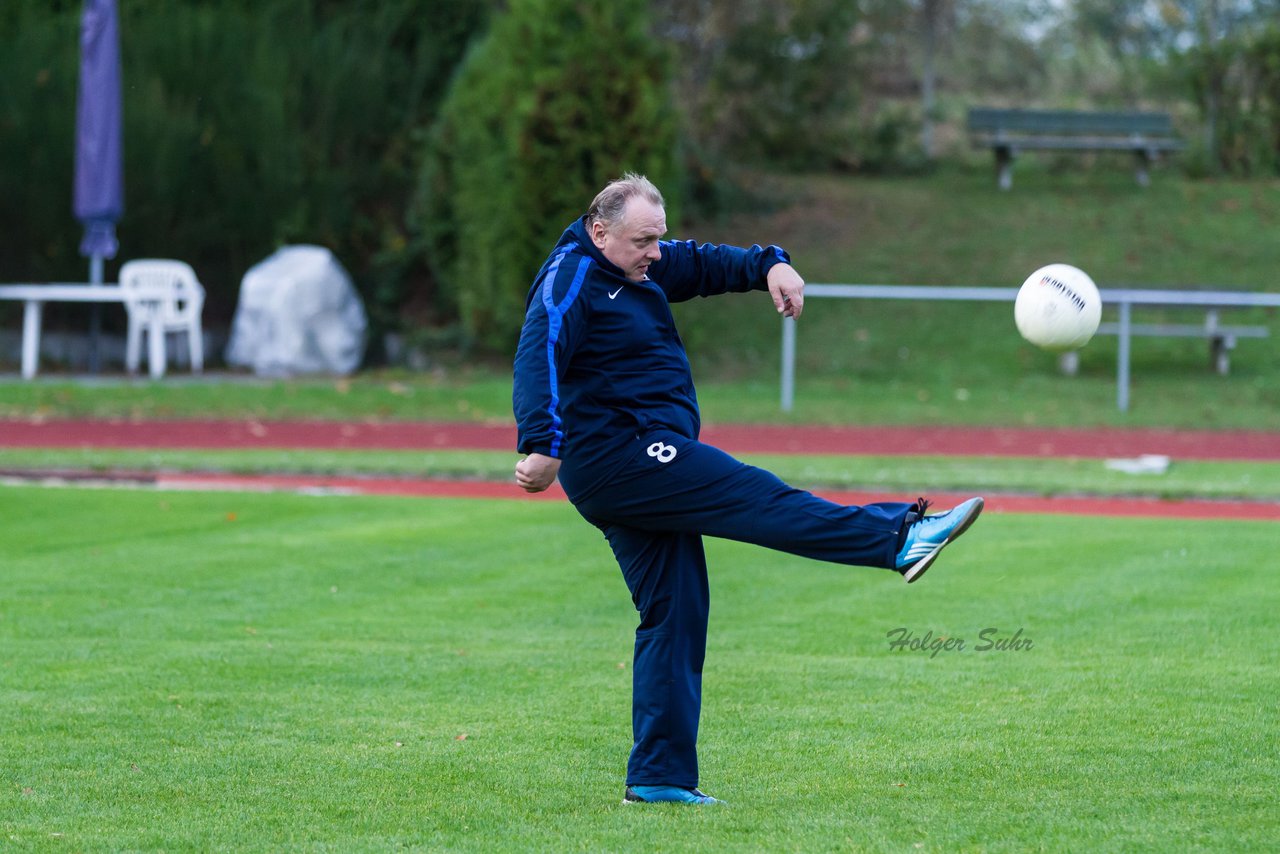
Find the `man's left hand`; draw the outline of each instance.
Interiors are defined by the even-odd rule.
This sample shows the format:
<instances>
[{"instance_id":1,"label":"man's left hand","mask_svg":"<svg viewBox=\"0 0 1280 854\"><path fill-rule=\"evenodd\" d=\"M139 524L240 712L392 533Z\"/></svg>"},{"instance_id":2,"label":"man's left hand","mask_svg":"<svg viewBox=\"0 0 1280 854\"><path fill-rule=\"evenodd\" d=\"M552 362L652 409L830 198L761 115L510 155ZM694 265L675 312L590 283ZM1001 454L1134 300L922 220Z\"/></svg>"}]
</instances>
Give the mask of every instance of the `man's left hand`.
<instances>
[{"instance_id":1,"label":"man's left hand","mask_svg":"<svg viewBox=\"0 0 1280 854\"><path fill-rule=\"evenodd\" d=\"M517 484L527 492L534 493L545 491L557 477L561 463L560 459L537 453L533 453L517 463L515 471Z\"/></svg>"},{"instance_id":2,"label":"man's left hand","mask_svg":"<svg viewBox=\"0 0 1280 854\"><path fill-rule=\"evenodd\" d=\"M790 264L780 263L770 268L767 275L768 288L777 311L785 317L799 318L803 309L804 297L803 298L804 281Z\"/></svg>"}]
</instances>

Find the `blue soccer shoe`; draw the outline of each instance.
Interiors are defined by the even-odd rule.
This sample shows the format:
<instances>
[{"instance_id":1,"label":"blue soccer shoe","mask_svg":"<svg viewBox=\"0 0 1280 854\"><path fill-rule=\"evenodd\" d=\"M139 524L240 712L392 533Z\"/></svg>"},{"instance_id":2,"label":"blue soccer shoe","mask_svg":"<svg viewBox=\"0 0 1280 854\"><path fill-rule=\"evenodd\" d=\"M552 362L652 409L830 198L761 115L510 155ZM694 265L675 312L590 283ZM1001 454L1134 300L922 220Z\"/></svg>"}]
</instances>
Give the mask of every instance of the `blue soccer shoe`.
<instances>
[{"instance_id":1,"label":"blue soccer shoe","mask_svg":"<svg viewBox=\"0 0 1280 854\"><path fill-rule=\"evenodd\" d=\"M671 786L637 786L626 786L623 804L650 803L679 803L695 805L724 805L725 802L705 794L696 788L690 789Z\"/></svg>"},{"instance_id":2,"label":"blue soccer shoe","mask_svg":"<svg viewBox=\"0 0 1280 854\"><path fill-rule=\"evenodd\" d=\"M944 547L964 533L980 514L984 506L984 498L976 497L963 502L948 512L931 516L924 515L929 503L922 498L917 502L916 519L910 522L904 544L897 556L895 567L904 577L907 583L912 583L921 577Z\"/></svg>"}]
</instances>

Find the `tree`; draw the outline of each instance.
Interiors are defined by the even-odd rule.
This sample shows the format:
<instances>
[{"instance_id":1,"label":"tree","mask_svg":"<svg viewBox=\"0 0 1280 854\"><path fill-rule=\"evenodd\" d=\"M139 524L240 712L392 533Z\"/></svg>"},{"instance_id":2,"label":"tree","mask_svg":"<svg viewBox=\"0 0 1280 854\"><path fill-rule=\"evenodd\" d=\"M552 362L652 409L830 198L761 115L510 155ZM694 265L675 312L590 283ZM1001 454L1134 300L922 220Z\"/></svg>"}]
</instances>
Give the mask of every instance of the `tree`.
<instances>
[{"instance_id":1,"label":"tree","mask_svg":"<svg viewBox=\"0 0 1280 854\"><path fill-rule=\"evenodd\" d=\"M1257 73L1265 74L1265 63L1250 71L1251 44L1265 43L1260 35L1280 17L1280 3L1275 0L1169 0L1158 4L1135 0L1077 0L1074 23L1079 39L1098 39L1122 70L1120 82L1125 99L1131 102L1146 97L1165 80L1180 87L1189 82L1203 121L1202 145L1207 165L1240 158L1218 149L1231 136L1233 146L1255 147L1242 138L1263 130L1244 130L1258 123L1258 115L1244 116L1240 111L1240 101L1252 97L1249 93L1266 90ZM1224 121L1231 126L1223 130Z\"/></svg>"},{"instance_id":2,"label":"tree","mask_svg":"<svg viewBox=\"0 0 1280 854\"><path fill-rule=\"evenodd\" d=\"M787 168L823 168L846 162L853 144L856 110L866 77L854 35L861 13L859 4L843 0L652 0L654 34L675 51L675 98L684 117L687 136L694 153L709 160L758 163Z\"/></svg>"},{"instance_id":3,"label":"tree","mask_svg":"<svg viewBox=\"0 0 1280 854\"><path fill-rule=\"evenodd\" d=\"M951 0L921 0L922 51L923 55L921 74L921 147L926 157L931 158L935 155L933 128L935 105L936 75L936 58L944 14L953 8Z\"/></svg>"}]
</instances>

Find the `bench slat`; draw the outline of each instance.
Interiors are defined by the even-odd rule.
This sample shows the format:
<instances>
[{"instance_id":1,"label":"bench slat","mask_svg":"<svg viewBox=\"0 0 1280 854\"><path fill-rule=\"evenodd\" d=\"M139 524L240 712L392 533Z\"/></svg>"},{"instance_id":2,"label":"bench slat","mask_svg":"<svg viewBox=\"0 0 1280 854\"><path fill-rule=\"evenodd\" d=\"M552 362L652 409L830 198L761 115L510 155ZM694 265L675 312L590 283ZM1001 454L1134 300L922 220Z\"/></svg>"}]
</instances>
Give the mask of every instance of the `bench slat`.
<instances>
[{"instance_id":1,"label":"bench slat","mask_svg":"<svg viewBox=\"0 0 1280 854\"><path fill-rule=\"evenodd\" d=\"M968 114L969 127L972 131L1071 134L1116 134L1139 133L1155 136L1171 136L1175 133L1171 118L1167 113L1147 112L1093 112L971 108Z\"/></svg>"},{"instance_id":2,"label":"bench slat","mask_svg":"<svg viewBox=\"0 0 1280 854\"><path fill-rule=\"evenodd\" d=\"M998 170L997 184L1003 191L1012 187L1012 160L1019 150L1130 151L1137 157L1136 178L1140 187L1149 185L1148 167L1161 153L1177 151L1185 147L1175 134L1169 114L1152 112L1097 112L1002 109L974 106L968 112L968 127L973 144L993 148Z\"/></svg>"},{"instance_id":3,"label":"bench slat","mask_svg":"<svg viewBox=\"0 0 1280 854\"><path fill-rule=\"evenodd\" d=\"M1135 336L1160 337L1251 338L1269 338L1270 331L1268 327L1258 326L1220 326L1212 329L1204 325L1172 324L1147 324L1135 323L1130 325L1130 334ZM1099 325L1097 334L1118 335L1120 330L1119 323L1108 322Z\"/></svg>"},{"instance_id":4,"label":"bench slat","mask_svg":"<svg viewBox=\"0 0 1280 854\"><path fill-rule=\"evenodd\" d=\"M1122 137L993 137L986 143L993 146L1005 146L1014 150L1033 149L1101 150L1155 150L1168 151L1181 149L1183 145L1180 140L1165 139L1131 135Z\"/></svg>"}]
</instances>

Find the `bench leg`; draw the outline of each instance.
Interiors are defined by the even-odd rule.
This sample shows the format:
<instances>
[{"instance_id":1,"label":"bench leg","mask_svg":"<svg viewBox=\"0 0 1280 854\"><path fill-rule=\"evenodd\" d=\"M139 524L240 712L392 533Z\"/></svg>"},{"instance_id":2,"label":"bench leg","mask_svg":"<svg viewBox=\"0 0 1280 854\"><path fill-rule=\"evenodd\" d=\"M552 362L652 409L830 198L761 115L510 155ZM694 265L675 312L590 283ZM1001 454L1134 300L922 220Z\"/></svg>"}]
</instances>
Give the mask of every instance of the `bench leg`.
<instances>
[{"instance_id":1,"label":"bench leg","mask_svg":"<svg viewBox=\"0 0 1280 854\"><path fill-rule=\"evenodd\" d=\"M1013 154L1011 148L1000 146L995 149L995 153L998 177L998 186L1000 190L1008 191L1012 187L1012 168Z\"/></svg>"},{"instance_id":2,"label":"bench leg","mask_svg":"<svg viewBox=\"0 0 1280 854\"><path fill-rule=\"evenodd\" d=\"M1216 336L1210 339L1211 345L1211 364L1216 373L1222 376L1228 376L1230 365L1230 351L1235 345L1235 336Z\"/></svg>"},{"instance_id":3,"label":"bench leg","mask_svg":"<svg viewBox=\"0 0 1280 854\"><path fill-rule=\"evenodd\" d=\"M1136 169L1136 180L1138 185L1144 188L1150 186L1150 180L1149 171L1151 160L1149 152L1145 150L1140 150L1135 152L1137 162Z\"/></svg>"},{"instance_id":4,"label":"bench leg","mask_svg":"<svg viewBox=\"0 0 1280 854\"><path fill-rule=\"evenodd\" d=\"M1219 332L1219 314L1217 310L1211 310L1206 313L1205 328L1209 335L1211 368L1222 376L1228 375L1230 363L1229 351L1234 348L1236 342L1233 335L1226 334Z\"/></svg>"},{"instance_id":5,"label":"bench leg","mask_svg":"<svg viewBox=\"0 0 1280 854\"><path fill-rule=\"evenodd\" d=\"M1059 357L1059 367L1062 374L1068 376L1074 376L1078 374L1079 364L1079 351L1073 350L1062 353Z\"/></svg>"}]
</instances>

